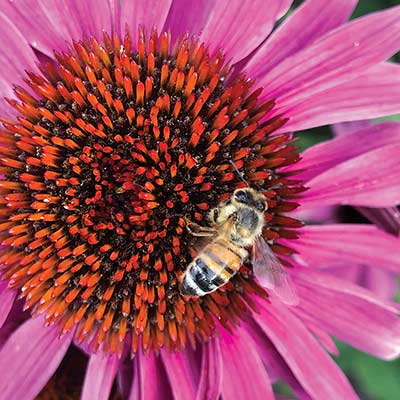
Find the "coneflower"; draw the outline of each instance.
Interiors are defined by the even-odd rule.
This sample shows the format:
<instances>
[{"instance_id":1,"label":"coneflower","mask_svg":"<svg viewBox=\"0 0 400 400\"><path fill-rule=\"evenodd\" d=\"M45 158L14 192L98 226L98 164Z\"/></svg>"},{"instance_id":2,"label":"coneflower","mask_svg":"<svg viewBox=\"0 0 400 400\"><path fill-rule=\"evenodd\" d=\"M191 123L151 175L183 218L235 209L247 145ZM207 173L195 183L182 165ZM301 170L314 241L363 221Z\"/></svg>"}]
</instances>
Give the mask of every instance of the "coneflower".
<instances>
[{"instance_id":1,"label":"coneflower","mask_svg":"<svg viewBox=\"0 0 400 400\"><path fill-rule=\"evenodd\" d=\"M354 263L353 247L357 245L362 262L399 272L398 239L370 227L354 225L307 226L290 214L294 209L337 204L389 207L399 203L400 168L396 158L400 143L389 139L355 145L350 136L329 144L301 160L291 132L324 124L400 112L399 68L384 61L399 49L400 37L400 8L394 8L344 25L356 2L308 0L265 41L276 21L288 11L291 1L219 2L189 5L182 1L154 2L72 1L50 5L36 1L5 4L0 32L3 42L0 92L8 100L1 104L0 183L0 234L1 244L0 323L4 323L0 340L0 398L32 399L40 393L73 343L90 356L82 392L83 399L108 398L117 373L122 395L133 398L219 399L273 398L271 381L285 379L297 394L319 399L357 398L348 381L319 344L336 353L330 333L381 358L396 358L400 349L400 323L395 305L377 299L373 293L322 271L335 252L342 263ZM179 290L180 278L198 250L198 243L185 227L188 220L206 226L208 212L247 184L265 195L267 206L263 235L297 286L301 303L290 308L258 283L248 261L228 283L214 293L198 298L183 296ZM359 240L373 233L375 243L387 253L366 254L367 242Z\"/></svg>"}]
</instances>

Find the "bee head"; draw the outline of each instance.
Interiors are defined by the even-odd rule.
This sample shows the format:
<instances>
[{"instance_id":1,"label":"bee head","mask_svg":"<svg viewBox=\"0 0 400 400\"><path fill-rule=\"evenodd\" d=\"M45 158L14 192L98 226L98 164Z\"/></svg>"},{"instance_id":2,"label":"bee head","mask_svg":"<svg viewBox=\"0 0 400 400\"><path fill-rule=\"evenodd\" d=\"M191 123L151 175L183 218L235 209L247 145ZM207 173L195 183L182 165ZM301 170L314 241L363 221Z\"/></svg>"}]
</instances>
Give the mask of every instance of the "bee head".
<instances>
[{"instance_id":1,"label":"bee head","mask_svg":"<svg viewBox=\"0 0 400 400\"><path fill-rule=\"evenodd\" d=\"M244 204L250 207L255 209L260 212L264 212L266 210L267 206L263 195L250 188L245 188L241 189L236 189L233 194L232 201L240 204Z\"/></svg>"}]
</instances>

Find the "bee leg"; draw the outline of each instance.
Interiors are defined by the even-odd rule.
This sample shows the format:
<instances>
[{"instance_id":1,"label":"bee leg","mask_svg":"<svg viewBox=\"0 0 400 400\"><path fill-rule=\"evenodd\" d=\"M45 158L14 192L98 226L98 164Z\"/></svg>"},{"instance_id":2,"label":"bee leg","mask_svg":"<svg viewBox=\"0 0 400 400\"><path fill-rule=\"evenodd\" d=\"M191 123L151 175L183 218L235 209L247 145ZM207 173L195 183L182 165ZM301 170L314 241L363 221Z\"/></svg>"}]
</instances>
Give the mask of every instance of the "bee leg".
<instances>
[{"instance_id":1,"label":"bee leg","mask_svg":"<svg viewBox=\"0 0 400 400\"><path fill-rule=\"evenodd\" d=\"M186 228L191 235L196 236L208 237L215 236L216 232L215 229L208 227L201 226L198 224L191 221L185 217L186 227Z\"/></svg>"},{"instance_id":2,"label":"bee leg","mask_svg":"<svg viewBox=\"0 0 400 400\"><path fill-rule=\"evenodd\" d=\"M232 214L234 213L235 208L231 205L230 201L225 201L216 207L210 210L208 214L208 221L209 219L211 225L214 226L220 226L227 222L228 220L232 218Z\"/></svg>"},{"instance_id":3,"label":"bee leg","mask_svg":"<svg viewBox=\"0 0 400 400\"><path fill-rule=\"evenodd\" d=\"M216 207L212 209L211 209L209 213L208 214L208 219L213 226L217 225L218 218L220 213L219 208L220 207Z\"/></svg>"}]
</instances>

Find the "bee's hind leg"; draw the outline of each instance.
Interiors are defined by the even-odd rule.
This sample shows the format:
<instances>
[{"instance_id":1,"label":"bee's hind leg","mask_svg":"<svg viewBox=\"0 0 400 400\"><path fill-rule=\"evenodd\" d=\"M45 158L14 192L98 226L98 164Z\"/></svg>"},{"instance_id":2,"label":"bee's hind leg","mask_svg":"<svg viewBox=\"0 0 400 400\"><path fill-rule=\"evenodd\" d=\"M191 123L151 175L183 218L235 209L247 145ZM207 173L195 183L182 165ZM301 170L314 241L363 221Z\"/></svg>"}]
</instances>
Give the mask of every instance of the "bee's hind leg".
<instances>
[{"instance_id":1,"label":"bee's hind leg","mask_svg":"<svg viewBox=\"0 0 400 400\"><path fill-rule=\"evenodd\" d=\"M186 228L191 235L201 237L210 237L215 236L216 232L214 228L202 226L192 221L185 217L186 227Z\"/></svg>"}]
</instances>

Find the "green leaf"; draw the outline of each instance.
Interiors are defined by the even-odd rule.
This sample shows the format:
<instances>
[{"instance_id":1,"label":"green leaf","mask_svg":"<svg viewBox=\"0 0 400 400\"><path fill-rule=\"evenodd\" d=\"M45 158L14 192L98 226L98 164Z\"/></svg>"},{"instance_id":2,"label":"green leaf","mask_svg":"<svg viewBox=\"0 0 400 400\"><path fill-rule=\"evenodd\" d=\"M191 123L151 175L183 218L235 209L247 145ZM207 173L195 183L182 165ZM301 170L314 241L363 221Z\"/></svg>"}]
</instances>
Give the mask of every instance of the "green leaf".
<instances>
[{"instance_id":1,"label":"green leaf","mask_svg":"<svg viewBox=\"0 0 400 400\"><path fill-rule=\"evenodd\" d=\"M340 355L336 360L341 369L344 371L363 400L395 400L400 398L400 360L391 361L389 362L381 360L361 352L341 342L336 342L340 351Z\"/></svg>"}]
</instances>

